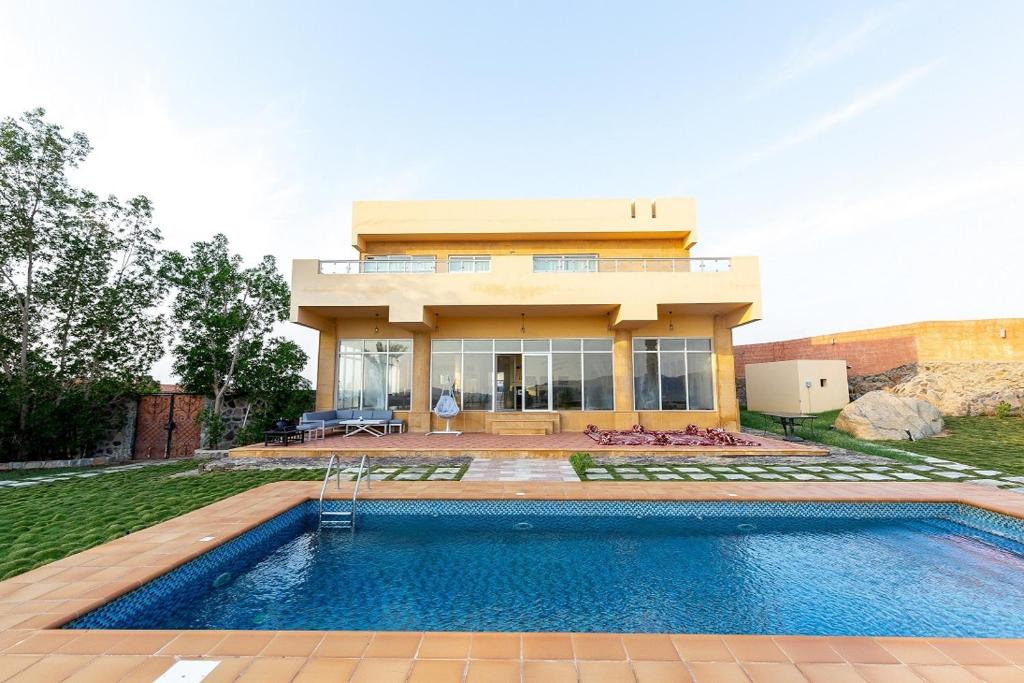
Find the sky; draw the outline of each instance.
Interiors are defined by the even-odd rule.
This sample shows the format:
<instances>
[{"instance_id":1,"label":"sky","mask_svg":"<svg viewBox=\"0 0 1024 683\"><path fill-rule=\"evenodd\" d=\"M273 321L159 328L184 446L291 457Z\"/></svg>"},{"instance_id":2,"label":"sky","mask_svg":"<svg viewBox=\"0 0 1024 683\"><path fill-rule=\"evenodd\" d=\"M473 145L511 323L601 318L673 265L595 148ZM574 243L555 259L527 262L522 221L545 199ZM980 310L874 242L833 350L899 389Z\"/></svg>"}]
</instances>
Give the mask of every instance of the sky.
<instances>
[{"instance_id":1,"label":"sky","mask_svg":"<svg viewBox=\"0 0 1024 683\"><path fill-rule=\"evenodd\" d=\"M222 231L249 262L274 253L286 278L293 258L350 258L351 201L359 199L567 198L695 196L699 242L694 256L758 255L761 266L765 319L734 330L735 343L766 341L923 320L1024 316L1024 3L988 1L812 2L233 2L68 2L0 0L0 117L41 106L66 129L86 131L95 149L75 179L96 193L150 197L167 247L178 249ZM315 356L316 332L285 323L279 329ZM172 379L167 358L153 369L159 380Z\"/></svg>"}]
</instances>

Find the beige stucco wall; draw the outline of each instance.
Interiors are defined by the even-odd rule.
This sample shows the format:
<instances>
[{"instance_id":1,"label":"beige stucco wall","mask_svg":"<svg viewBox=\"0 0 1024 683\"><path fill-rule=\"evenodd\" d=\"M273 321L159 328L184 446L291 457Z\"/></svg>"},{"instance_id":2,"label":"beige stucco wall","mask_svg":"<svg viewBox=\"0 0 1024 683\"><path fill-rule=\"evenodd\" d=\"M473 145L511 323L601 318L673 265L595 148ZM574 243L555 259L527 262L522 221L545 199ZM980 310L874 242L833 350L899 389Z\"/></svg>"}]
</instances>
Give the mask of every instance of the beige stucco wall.
<instances>
[{"instance_id":1,"label":"beige stucco wall","mask_svg":"<svg viewBox=\"0 0 1024 683\"><path fill-rule=\"evenodd\" d=\"M845 360L795 360L750 364L746 366L747 407L754 411L805 413L817 413L843 408L849 401Z\"/></svg>"}]
</instances>

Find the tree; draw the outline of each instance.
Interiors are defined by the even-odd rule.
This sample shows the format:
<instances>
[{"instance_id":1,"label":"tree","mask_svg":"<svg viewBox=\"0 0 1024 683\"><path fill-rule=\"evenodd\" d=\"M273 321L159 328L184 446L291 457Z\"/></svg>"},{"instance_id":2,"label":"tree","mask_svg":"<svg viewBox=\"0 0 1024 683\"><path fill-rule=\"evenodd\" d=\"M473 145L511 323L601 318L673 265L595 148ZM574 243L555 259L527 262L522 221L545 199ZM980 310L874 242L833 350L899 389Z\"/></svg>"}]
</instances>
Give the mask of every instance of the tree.
<instances>
[{"instance_id":1,"label":"tree","mask_svg":"<svg viewBox=\"0 0 1024 683\"><path fill-rule=\"evenodd\" d=\"M179 332L178 340L173 347L174 370L186 390L204 394L212 401L206 415L208 443L215 446L220 439L224 401L228 394L247 394L251 400L272 397L276 386L308 388L308 383L298 374L307 361L306 354L294 343L279 337L270 337L274 325L288 319L290 297L288 285L277 269L274 257L267 254L257 265L245 268L240 255L230 253L227 237L219 233L211 241L194 243L188 256L173 251L166 256L164 272L175 290L172 315Z\"/></svg>"},{"instance_id":2,"label":"tree","mask_svg":"<svg viewBox=\"0 0 1024 683\"><path fill-rule=\"evenodd\" d=\"M0 121L0 392L0 456L78 455L87 452L118 417L112 407L147 383L150 366L162 353L166 322L155 310L167 290L158 271L160 232L152 226L152 205L143 195L122 203L114 195L101 200L96 194L73 186L67 176L92 150L84 133L65 134L61 126L47 121L42 108Z\"/></svg>"}]
</instances>

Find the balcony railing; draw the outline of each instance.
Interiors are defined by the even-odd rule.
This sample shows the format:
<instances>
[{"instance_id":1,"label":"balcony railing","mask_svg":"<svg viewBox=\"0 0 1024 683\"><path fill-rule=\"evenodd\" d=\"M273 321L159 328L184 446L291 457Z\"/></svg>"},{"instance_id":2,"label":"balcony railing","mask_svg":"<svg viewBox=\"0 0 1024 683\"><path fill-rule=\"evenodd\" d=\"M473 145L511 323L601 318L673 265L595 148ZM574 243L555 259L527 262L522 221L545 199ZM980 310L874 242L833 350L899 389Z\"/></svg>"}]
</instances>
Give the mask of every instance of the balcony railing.
<instances>
[{"instance_id":1,"label":"balcony railing","mask_svg":"<svg viewBox=\"0 0 1024 683\"><path fill-rule=\"evenodd\" d=\"M731 269L731 257L683 258L609 258L548 256L533 256L533 271L537 273L682 272L725 272ZM409 260L370 259L364 260L319 260L319 274L339 275L354 274L416 274L490 272L490 260L481 260L471 264L465 260L454 261L440 260L422 258Z\"/></svg>"}]
</instances>

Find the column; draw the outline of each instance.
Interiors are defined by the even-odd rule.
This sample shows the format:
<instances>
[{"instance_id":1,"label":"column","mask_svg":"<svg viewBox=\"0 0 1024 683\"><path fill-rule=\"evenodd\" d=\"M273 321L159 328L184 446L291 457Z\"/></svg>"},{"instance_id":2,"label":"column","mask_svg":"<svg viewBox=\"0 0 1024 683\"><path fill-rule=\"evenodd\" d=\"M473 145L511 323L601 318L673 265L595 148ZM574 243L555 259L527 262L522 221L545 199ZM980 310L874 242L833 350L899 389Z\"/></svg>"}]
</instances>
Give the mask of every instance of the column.
<instances>
[{"instance_id":1,"label":"column","mask_svg":"<svg viewBox=\"0 0 1024 683\"><path fill-rule=\"evenodd\" d=\"M714 324L714 350L716 373L716 388L720 425L730 431L739 431L739 407L736 392L736 383L735 366L732 339L732 329L721 316L716 316Z\"/></svg>"},{"instance_id":2,"label":"column","mask_svg":"<svg viewBox=\"0 0 1024 683\"><path fill-rule=\"evenodd\" d=\"M431 405L430 365L430 347L431 341L429 332L413 332L413 370L412 403L408 421L408 430L415 432L425 432L430 431Z\"/></svg>"},{"instance_id":3,"label":"column","mask_svg":"<svg viewBox=\"0 0 1024 683\"><path fill-rule=\"evenodd\" d=\"M336 396L337 366L337 336L335 320L331 319L328 324L319 330L319 339L315 406L317 410L329 410L335 408Z\"/></svg>"},{"instance_id":4,"label":"column","mask_svg":"<svg viewBox=\"0 0 1024 683\"><path fill-rule=\"evenodd\" d=\"M614 428L619 429L628 429L639 422L638 413L634 410L633 395L632 331L627 329L616 329L614 333L613 348L613 369L615 381Z\"/></svg>"}]
</instances>

